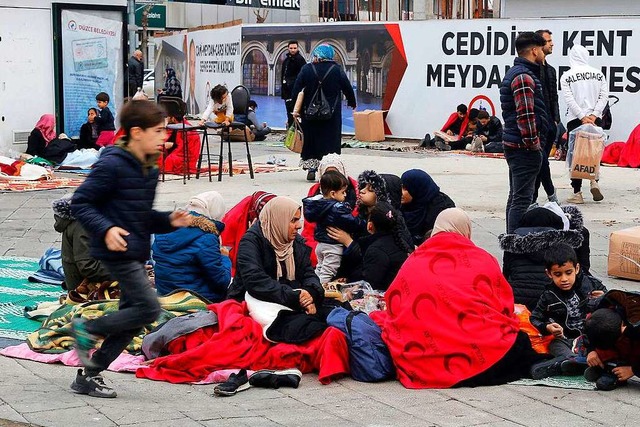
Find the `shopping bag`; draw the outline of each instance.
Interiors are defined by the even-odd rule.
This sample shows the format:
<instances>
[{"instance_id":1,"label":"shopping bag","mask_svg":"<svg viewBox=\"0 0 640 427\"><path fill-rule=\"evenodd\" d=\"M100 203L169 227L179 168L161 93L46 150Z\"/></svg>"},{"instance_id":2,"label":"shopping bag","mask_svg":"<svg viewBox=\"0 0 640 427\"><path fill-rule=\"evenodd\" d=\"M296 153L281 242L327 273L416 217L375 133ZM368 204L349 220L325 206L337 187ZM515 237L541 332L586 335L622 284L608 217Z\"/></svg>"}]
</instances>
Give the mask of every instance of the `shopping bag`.
<instances>
[{"instance_id":1,"label":"shopping bag","mask_svg":"<svg viewBox=\"0 0 640 427\"><path fill-rule=\"evenodd\" d=\"M299 123L297 120L294 120L292 126L288 129L287 134L285 141L285 147L295 153L301 153L304 142L303 132Z\"/></svg>"},{"instance_id":2,"label":"shopping bag","mask_svg":"<svg viewBox=\"0 0 640 427\"><path fill-rule=\"evenodd\" d=\"M598 179L599 175L600 164L604 149L604 139L602 133L598 132L591 132L583 130L577 130L574 141L570 166L571 176L572 179L584 179L591 180Z\"/></svg>"}]
</instances>

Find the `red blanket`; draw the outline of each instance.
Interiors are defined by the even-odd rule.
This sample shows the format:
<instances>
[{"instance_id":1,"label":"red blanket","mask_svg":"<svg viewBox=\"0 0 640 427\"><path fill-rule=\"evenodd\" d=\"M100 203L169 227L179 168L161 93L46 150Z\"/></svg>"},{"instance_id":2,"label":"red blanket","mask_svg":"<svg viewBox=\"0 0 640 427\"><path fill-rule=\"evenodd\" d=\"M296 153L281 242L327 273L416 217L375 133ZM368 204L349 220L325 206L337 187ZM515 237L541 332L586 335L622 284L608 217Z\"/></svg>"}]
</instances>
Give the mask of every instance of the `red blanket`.
<instances>
[{"instance_id":1,"label":"red blanket","mask_svg":"<svg viewBox=\"0 0 640 427\"><path fill-rule=\"evenodd\" d=\"M449 117L441 129L442 132L446 132L449 128L459 117L456 111L449 116ZM466 133L467 128L469 121L469 117L467 113L461 125L460 132L458 136L458 139L462 138Z\"/></svg>"},{"instance_id":2,"label":"red blanket","mask_svg":"<svg viewBox=\"0 0 640 427\"><path fill-rule=\"evenodd\" d=\"M627 167L636 168L640 167L640 125L638 125L631 133L626 143L622 142L615 142L606 146L603 155L602 162L608 164L616 164L621 167Z\"/></svg>"},{"instance_id":3,"label":"red blanket","mask_svg":"<svg viewBox=\"0 0 640 427\"><path fill-rule=\"evenodd\" d=\"M176 134L175 145L164 161L164 169L166 173L179 175L183 173L184 169L185 157L184 146L185 148L184 137L184 132L180 131L172 130L168 132L168 138L174 131ZM197 169L197 164L201 146L201 142L199 133L195 131L189 131L185 133L187 137L188 165L190 173L196 173ZM191 125L185 119L184 124ZM162 160L159 161L162 168Z\"/></svg>"},{"instance_id":4,"label":"red blanket","mask_svg":"<svg viewBox=\"0 0 640 427\"><path fill-rule=\"evenodd\" d=\"M447 388L484 371L500 360L514 344L519 324L513 312L514 301L511 287L505 279L495 258L463 236L455 233L440 233L424 242L406 261L385 295L387 308L382 337L388 346L395 364L400 382L407 388Z\"/></svg>"},{"instance_id":5,"label":"red blanket","mask_svg":"<svg viewBox=\"0 0 640 427\"><path fill-rule=\"evenodd\" d=\"M261 326L249 317L245 302L239 303L234 300L228 300L221 303L207 307L218 315L218 326L202 329L171 342L168 348L173 354L155 359L149 368L139 369L136 373L137 377L178 383L195 382L205 379L209 373L217 370L230 368L265 369L284 369L296 367L304 373L319 371L319 381L325 385L333 379L349 373L349 358L346 338L342 332L334 328L328 328L321 336L301 345L279 343L274 345L263 338Z\"/></svg>"}]
</instances>

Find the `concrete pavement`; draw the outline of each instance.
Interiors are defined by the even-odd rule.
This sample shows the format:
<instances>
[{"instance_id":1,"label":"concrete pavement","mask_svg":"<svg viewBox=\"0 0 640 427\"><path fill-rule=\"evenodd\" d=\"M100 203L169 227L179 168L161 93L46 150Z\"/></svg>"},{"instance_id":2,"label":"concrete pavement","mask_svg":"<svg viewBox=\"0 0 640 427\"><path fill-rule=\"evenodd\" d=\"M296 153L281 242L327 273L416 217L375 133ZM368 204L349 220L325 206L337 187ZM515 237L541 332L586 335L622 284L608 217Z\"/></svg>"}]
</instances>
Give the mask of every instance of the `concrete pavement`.
<instances>
[{"instance_id":1,"label":"concrete pavement","mask_svg":"<svg viewBox=\"0 0 640 427\"><path fill-rule=\"evenodd\" d=\"M110 401L71 394L69 386L75 374L74 368L23 361L0 357L0 419L46 426L94 426L245 425L257 426L286 425L427 425L450 426L485 425L500 426L523 425L635 425L640 403L640 388L634 385L611 392L584 391L510 385L471 389L435 390L406 390L397 382L367 384L344 379L323 387L314 375L305 375L299 388L274 390L251 389L229 398L213 398L213 386L176 385L136 379L133 375L107 372L105 376L118 391L119 397ZM496 236L504 231L504 208L507 195L507 167L504 160L428 151L399 153L383 151L346 149L342 152L348 170L353 177L365 169L397 174L414 167L428 171L444 192L469 213L473 221L473 241L501 259ZM640 208L638 204L639 170L604 167L600 184L606 200L599 203L588 201L582 208L591 236L592 272L603 279L609 288L640 290L640 283L605 277L609 234L614 230L640 225ZM65 189L45 192L0 194L0 254L38 258L51 245L59 246L59 235L54 231L50 202L64 194ZM203 191L216 190L222 193L228 208L253 191L263 190L300 199L305 196L309 186L302 171L258 174L253 181L247 175L225 176L222 183L202 179L183 185L181 179L159 184L157 207L166 210L183 206L189 197ZM552 162L552 172L561 200L571 195L568 176L563 163ZM295 165L298 157L281 148L257 146L253 149L254 161L264 162L269 154L287 158L288 164Z\"/></svg>"}]
</instances>

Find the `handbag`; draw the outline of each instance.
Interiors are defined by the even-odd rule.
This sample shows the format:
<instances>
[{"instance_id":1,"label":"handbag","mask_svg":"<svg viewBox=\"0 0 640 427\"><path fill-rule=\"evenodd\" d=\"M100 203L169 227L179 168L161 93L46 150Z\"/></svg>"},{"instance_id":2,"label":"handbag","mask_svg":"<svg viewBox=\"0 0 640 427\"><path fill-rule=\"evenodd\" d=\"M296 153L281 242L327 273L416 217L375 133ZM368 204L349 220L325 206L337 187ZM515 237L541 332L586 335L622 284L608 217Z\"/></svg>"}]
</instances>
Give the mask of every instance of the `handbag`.
<instances>
[{"instance_id":1,"label":"handbag","mask_svg":"<svg viewBox=\"0 0 640 427\"><path fill-rule=\"evenodd\" d=\"M292 126L288 129L285 141L285 147L295 153L301 154L304 143L304 135L298 120L293 120Z\"/></svg>"},{"instance_id":2,"label":"handbag","mask_svg":"<svg viewBox=\"0 0 640 427\"><path fill-rule=\"evenodd\" d=\"M323 89L323 81L336 65L334 64L329 68L322 78L319 77L315 65L312 64L312 68L318 80L318 86L310 101L310 102L305 111L304 119L318 121L324 121L328 120L332 117L340 97L338 96L334 102L333 106L328 102Z\"/></svg>"}]
</instances>

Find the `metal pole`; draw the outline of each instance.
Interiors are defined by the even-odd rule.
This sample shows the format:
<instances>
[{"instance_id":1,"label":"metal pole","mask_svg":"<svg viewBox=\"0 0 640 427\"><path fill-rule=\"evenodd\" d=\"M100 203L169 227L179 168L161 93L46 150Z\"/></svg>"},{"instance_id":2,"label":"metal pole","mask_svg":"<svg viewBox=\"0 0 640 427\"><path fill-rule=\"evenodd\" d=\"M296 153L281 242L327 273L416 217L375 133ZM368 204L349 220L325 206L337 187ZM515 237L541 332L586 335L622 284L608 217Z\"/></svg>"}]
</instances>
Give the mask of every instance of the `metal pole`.
<instances>
[{"instance_id":1,"label":"metal pole","mask_svg":"<svg viewBox=\"0 0 640 427\"><path fill-rule=\"evenodd\" d=\"M136 49L136 36L135 13L135 0L128 0L128 20L129 20L128 24L129 44L129 52L131 56Z\"/></svg>"}]
</instances>

